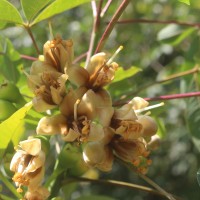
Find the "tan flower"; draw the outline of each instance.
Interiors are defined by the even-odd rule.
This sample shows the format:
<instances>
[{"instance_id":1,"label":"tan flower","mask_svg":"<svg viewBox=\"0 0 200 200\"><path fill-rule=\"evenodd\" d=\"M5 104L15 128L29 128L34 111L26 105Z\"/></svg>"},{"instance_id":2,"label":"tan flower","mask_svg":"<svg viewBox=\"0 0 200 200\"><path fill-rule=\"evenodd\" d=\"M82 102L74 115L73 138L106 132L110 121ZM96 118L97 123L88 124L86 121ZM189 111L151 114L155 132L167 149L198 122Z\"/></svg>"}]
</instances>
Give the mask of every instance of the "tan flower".
<instances>
[{"instance_id":1,"label":"tan flower","mask_svg":"<svg viewBox=\"0 0 200 200\"><path fill-rule=\"evenodd\" d=\"M35 62L34 62L31 68L31 74L26 76L28 76L28 82L29 88L33 91L36 96L33 99L33 103L34 107L38 112L42 112L52 108L61 103L66 92L65 85L66 82L68 77L66 74L62 74L58 72L53 68L42 62L38 61L37 61Z\"/></svg>"},{"instance_id":2,"label":"tan flower","mask_svg":"<svg viewBox=\"0 0 200 200\"><path fill-rule=\"evenodd\" d=\"M44 175L44 171L45 155L43 151L41 149L41 141L38 139L27 139L29 140L21 141L19 145L21 149L17 150L17 151L13 157L10 166L10 170L14 172L13 180L19 188L24 185L24 186L28 186L29 188L33 190L39 186L40 186Z\"/></svg>"},{"instance_id":3,"label":"tan flower","mask_svg":"<svg viewBox=\"0 0 200 200\"><path fill-rule=\"evenodd\" d=\"M57 36L56 38L50 41L47 41L44 45L43 51L44 55L44 61L48 64L54 67L58 72L65 73L67 69L71 67L74 55L73 50L73 44L72 40L62 40L60 36Z\"/></svg>"}]
</instances>

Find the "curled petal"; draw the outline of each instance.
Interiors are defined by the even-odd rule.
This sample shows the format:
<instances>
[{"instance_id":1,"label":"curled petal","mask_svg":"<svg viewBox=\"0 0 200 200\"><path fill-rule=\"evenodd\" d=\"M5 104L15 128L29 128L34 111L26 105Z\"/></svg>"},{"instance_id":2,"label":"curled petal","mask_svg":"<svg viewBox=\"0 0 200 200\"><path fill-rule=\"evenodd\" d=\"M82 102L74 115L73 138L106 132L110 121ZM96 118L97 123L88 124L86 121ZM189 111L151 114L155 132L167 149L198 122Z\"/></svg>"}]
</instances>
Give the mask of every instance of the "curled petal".
<instances>
[{"instance_id":1,"label":"curled petal","mask_svg":"<svg viewBox=\"0 0 200 200\"><path fill-rule=\"evenodd\" d=\"M129 102L133 105L133 109L136 110L144 108L148 106L149 104L147 101L140 97L135 97Z\"/></svg>"},{"instance_id":2,"label":"curled petal","mask_svg":"<svg viewBox=\"0 0 200 200\"><path fill-rule=\"evenodd\" d=\"M116 133L122 136L125 140L136 139L142 136L142 128L143 128L142 124L136 121L129 120L131 121L125 120L127 121L123 120L125 121L120 121L119 125L115 130Z\"/></svg>"},{"instance_id":3,"label":"curled petal","mask_svg":"<svg viewBox=\"0 0 200 200\"><path fill-rule=\"evenodd\" d=\"M114 140L112 144L115 152L117 155L125 161L129 162L133 162L138 159L139 156L145 156L147 155L147 151L145 145L142 141L138 140L125 140L121 138L122 139Z\"/></svg>"},{"instance_id":4,"label":"curled petal","mask_svg":"<svg viewBox=\"0 0 200 200\"><path fill-rule=\"evenodd\" d=\"M153 135L151 138L150 142L148 142L147 146L148 144L148 149L152 150L156 150L160 145L161 144L161 140L159 136L157 135Z\"/></svg>"},{"instance_id":5,"label":"curled petal","mask_svg":"<svg viewBox=\"0 0 200 200\"><path fill-rule=\"evenodd\" d=\"M154 119L149 116L145 115L140 115L142 116L138 116L138 122L142 124L143 128L142 131L143 137L147 137L147 138L152 136L155 135L158 129L158 127Z\"/></svg>"},{"instance_id":6,"label":"curled petal","mask_svg":"<svg viewBox=\"0 0 200 200\"><path fill-rule=\"evenodd\" d=\"M26 179L29 180L29 184L28 185L31 190L36 190L38 186L40 186L42 182L44 175L45 170L44 166L39 168L33 172L30 172L26 174Z\"/></svg>"},{"instance_id":7,"label":"curled petal","mask_svg":"<svg viewBox=\"0 0 200 200\"><path fill-rule=\"evenodd\" d=\"M80 133L76 131L74 131L74 130L70 128L68 132L67 133L62 135L62 138L64 141L71 142L75 141L80 135Z\"/></svg>"},{"instance_id":8,"label":"curled petal","mask_svg":"<svg viewBox=\"0 0 200 200\"><path fill-rule=\"evenodd\" d=\"M43 100L41 96L37 96L35 97L34 97L32 101L34 109L38 112L45 112L47 110L52 109L56 107L56 105L53 105L49 104L44 100Z\"/></svg>"},{"instance_id":9,"label":"curled petal","mask_svg":"<svg viewBox=\"0 0 200 200\"><path fill-rule=\"evenodd\" d=\"M68 73L70 82L79 87L79 86L83 86L86 85L89 79L89 75L87 71L88 70L86 70L83 68L79 66L74 65L67 70L67 75Z\"/></svg>"},{"instance_id":10,"label":"curled petal","mask_svg":"<svg viewBox=\"0 0 200 200\"><path fill-rule=\"evenodd\" d=\"M29 164L26 169L27 173L36 171L37 169L43 166L44 166L45 162L45 153L42 151L40 151L39 154L32 159L30 160Z\"/></svg>"},{"instance_id":11,"label":"curled petal","mask_svg":"<svg viewBox=\"0 0 200 200\"><path fill-rule=\"evenodd\" d=\"M101 124L91 123L90 126L90 130L89 134L88 141L100 141L104 136L104 132L103 128Z\"/></svg>"},{"instance_id":12,"label":"curled petal","mask_svg":"<svg viewBox=\"0 0 200 200\"><path fill-rule=\"evenodd\" d=\"M63 135L67 134L68 129L67 126L66 118L65 116L60 114L61 115L58 115L50 117L43 117L39 122L36 130L37 134L48 135L60 134Z\"/></svg>"},{"instance_id":13,"label":"curled petal","mask_svg":"<svg viewBox=\"0 0 200 200\"><path fill-rule=\"evenodd\" d=\"M106 147L103 143L97 142L88 142L83 151L83 156L84 160L89 166L96 167L103 171L109 171L112 169L113 159L114 159L112 151L106 144Z\"/></svg>"},{"instance_id":14,"label":"curled petal","mask_svg":"<svg viewBox=\"0 0 200 200\"><path fill-rule=\"evenodd\" d=\"M56 69L52 66L47 63L40 61L34 61L32 64L30 71L31 76L32 75L36 75L40 74L44 72L50 72L48 71L56 72Z\"/></svg>"},{"instance_id":15,"label":"curled petal","mask_svg":"<svg viewBox=\"0 0 200 200\"><path fill-rule=\"evenodd\" d=\"M120 108L115 110L114 114L114 118L116 119L125 120L136 120L137 118L136 114L135 113L131 103L129 103L124 105Z\"/></svg>"},{"instance_id":16,"label":"curled petal","mask_svg":"<svg viewBox=\"0 0 200 200\"><path fill-rule=\"evenodd\" d=\"M86 68L90 75L95 74L99 69L100 68L103 66L106 60L106 54L103 52L96 54L95 55L91 57L90 62L88 66Z\"/></svg>"},{"instance_id":17,"label":"curled petal","mask_svg":"<svg viewBox=\"0 0 200 200\"><path fill-rule=\"evenodd\" d=\"M10 166L10 170L14 172L17 172L18 171L18 167L23 157L24 158L26 156L26 152L22 151L23 150L18 150L14 155L11 161Z\"/></svg>"},{"instance_id":18,"label":"curled petal","mask_svg":"<svg viewBox=\"0 0 200 200\"><path fill-rule=\"evenodd\" d=\"M29 154L33 156L34 156L38 155L41 150L41 140L36 138L32 139L30 139L23 141L22 140L19 144L22 149L23 150Z\"/></svg>"},{"instance_id":19,"label":"curled petal","mask_svg":"<svg viewBox=\"0 0 200 200\"><path fill-rule=\"evenodd\" d=\"M80 103L78 105L78 109L77 109L79 117L80 116L87 116L88 119L94 119L96 116L96 109L95 105L96 101L95 102L96 94L92 91L94 90L88 90L83 96L81 99Z\"/></svg>"},{"instance_id":20,"label":"curled petal","mask_svg":"<svg viewBox=\"0 0 200 200\"><path fill-rule=\"evenodd\" d=\"M61 103L59 109L60 107L60 112L64 115L68 117L68 116L72 116L74 113L74 106L77 101L77 100L81 100L82 96L86 93L88 89L84 87L81 87L76 90L70 90L67 95L66 95Z\"/></svg>"}]
</instances>

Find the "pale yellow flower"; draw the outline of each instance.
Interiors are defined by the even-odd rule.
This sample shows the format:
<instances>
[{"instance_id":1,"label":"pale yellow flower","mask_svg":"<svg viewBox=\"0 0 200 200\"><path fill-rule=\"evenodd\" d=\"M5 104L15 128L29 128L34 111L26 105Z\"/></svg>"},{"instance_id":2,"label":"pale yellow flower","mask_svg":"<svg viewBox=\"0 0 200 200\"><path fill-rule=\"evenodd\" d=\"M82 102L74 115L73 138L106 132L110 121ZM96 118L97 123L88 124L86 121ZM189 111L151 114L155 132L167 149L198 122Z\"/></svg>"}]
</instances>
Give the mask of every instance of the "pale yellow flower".
<instances>
[{"instance_id":1,"label":"pale yellow flower","mask_svg":"<svg viewBox=\"0 0 200 200\"><path fill-rule=\"evenodd\" d=\"M74 55L73 48L73 44L72 40L62 40L60 36L57 36L56 38L50 41L47 41L44 45L43 51L44 55L44 61L48 64L54 67L58 72L65 73L67 69L71 67Z\"/></svg>"},{"instance_id":2,"label":"pale yellow flower","mask_svg":"<svg viewBox=\"0 0 200 200\"><path fill-rule=\"evenodd\" d=\"M36 188L41 185L44 174L45 155L44 153L41 149L41 141L38 139L27 139L29 140L22 141L19 145L20 149L16 151L16 152L11 161L10 168L11 171L15 172L15 173L13 177L13 181L15 182L16 186L20 188L22 186L28 186L32 191Z\"/></svg>"}]
</instances>

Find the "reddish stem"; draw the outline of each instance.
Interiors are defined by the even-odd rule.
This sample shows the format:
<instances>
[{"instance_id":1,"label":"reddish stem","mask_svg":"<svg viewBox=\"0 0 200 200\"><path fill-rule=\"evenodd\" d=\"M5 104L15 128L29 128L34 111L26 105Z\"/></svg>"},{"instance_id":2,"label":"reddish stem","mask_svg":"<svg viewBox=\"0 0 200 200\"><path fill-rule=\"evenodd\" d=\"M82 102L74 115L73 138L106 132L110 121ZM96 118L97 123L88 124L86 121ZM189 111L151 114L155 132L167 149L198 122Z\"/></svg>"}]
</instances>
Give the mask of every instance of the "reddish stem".
<instances>
[{"instance_id":1,"label":"reddish stem","mask_svg":"<svg viewBox=\"0 0 200 200\"><path fill-rule=\"evenodd\" d=\"M188 92L190 93L175 94L169 95L165 95L157 97L148 98L144 98L145 100L150 101L166 100L177 99L182 98L186 98L191 97L200 96L200 92Z\"/></svg>"},{"instance_id":2,"label":"reddish stem","mask_svg":"<svg viewBox=\"0 0 200 200\"><path fill-rule=\"evenodd\" d=\"M24 59L35 61L39 59L38 58L33 57L21 54L20 57Z\"/></svg>"},{"instance_id":3,"label":"reddish stem","mask_svg":"<svg viewBox=\"0 0 200 200\"><path fill-rule=\"evenodd\" d=\"M179 25L185 26L200 27L200 23L194 23L182 22L174 20L166 20L168 21L162 20L157 20L141 19L128 19L126 20L121 20L116 23L121 24L136 23L148 23L163 24L171 24L171 23Z\"/></svg>"},{"instance_id":4,"label":"reddish stem","mask_svg":"<svg viewBox=\"0 0 200 200\"><path fill-rule=\"evenodd\" d=\"M123 1L113 16L111 20L107 26L106 29L103 34L99 42L95 51L95 53L96 53L102 50L102 48L103 48L106 41L112 31L114 27L124 10L127 6L129 4L130 0L123 0Z\"/></svg>"}]
</instances>

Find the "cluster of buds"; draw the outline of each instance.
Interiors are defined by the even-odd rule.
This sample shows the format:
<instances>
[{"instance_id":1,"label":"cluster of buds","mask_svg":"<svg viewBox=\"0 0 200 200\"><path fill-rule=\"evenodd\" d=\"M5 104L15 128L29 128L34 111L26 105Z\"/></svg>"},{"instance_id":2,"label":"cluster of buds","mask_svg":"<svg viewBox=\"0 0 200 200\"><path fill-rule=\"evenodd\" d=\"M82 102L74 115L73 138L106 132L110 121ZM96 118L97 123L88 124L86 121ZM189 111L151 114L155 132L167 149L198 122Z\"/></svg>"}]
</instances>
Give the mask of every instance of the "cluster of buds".
<instances>
[{"instance_id":1,"label":"cluster of buds","mask_svg":"<svg viewBox=\"0 0 200 200\"><path fill-rule=\"evenodd\" d=\"M157 126L154 120L146 113L142 115L145 111L149 109L148 102L139 97L135 97L128 103L119 108L114 108L110 93L103 87L111 83L114 78L116 70L118 69L118 64L112 61L122 48L121 46L110 59L105 52L95 54L90 60L87 66L84 68L73 63L73 42L70 40L63 40L58 36L53 40L45 43L43 52L44 54L41 60L33 62L28 79L28 85L35 95L33 101L33 105L36 111L41 112L57 107L59 110L59 114L42 118L39 122L36 130L37 134L46 135L59 135L64 141L73 143L76 145L82 145L83 149L83 158L85 162L89 166L95 167L103 171L111 171L115 156L125 161L133 164L138 171L145 173L150 162L149 155L152 144L152 139L157 131ZM11 162L11 168L15 173L13 180L19 185L28 185L28 193L25 198L29 200L28 196L35 195L31 185L32 181L29 175L29 166L36 156L38 160L44 155L39 151L34 156L20 143L21 150L17 150L17 152L13 159L18 161L13 165ZM45 164L41 162L37 167L38 173L43 173L43 169L41 165ZM19 166L22 161L24 166L23 171ZM36 185L40 187L39 180ZM24 155L19 159L19 154ZM46 198L41 196L41 200Z\"/></svg>"}]
</instances>

